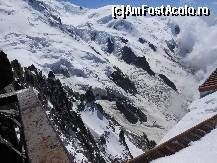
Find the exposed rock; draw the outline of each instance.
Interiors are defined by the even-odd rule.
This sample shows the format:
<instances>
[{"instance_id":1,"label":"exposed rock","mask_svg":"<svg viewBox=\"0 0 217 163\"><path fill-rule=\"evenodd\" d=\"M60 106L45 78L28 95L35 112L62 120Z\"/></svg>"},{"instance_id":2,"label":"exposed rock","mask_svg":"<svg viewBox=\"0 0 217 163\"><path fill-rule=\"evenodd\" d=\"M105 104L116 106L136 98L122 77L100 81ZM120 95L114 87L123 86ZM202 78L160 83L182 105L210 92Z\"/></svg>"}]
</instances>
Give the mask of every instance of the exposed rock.
<instances>
[{"instance_id":1,"label":"exposed rock","mask_svg":"<svg viewBox=\"0 0 217 163\"><path fill-rule=\"evenodd\" d=\"M16 60L13 60L11 63L12 68L13 66L14 76L14 77L22 80L23 79L23 75L24 73L23 69L18 61L19 60L14 59Z\"/></svg>"},{"instance_id":2,"label":"exposed rock","mask_svg":"<svg viewBox=\"0 0 217 163\"><path fill-rule=\"evenodd\" d=\"M112 81L123 89L127 92L131 93L132 94L138 93L137 92L136 88L133 82L125 75L123 73L119 68L114 68L117 70L113 72L110 77Z\"/></svg>"},{"instance_id":3,"label":"exposed rock","mask_svg":"<svg viewBox=\"0 0 217 163\"><path fill-rule=\"evenodd\" d=\"M6 54L2 51L0 51L0 77L1 75L0 84L0 90L3 89L3 88L11 83L12 83L13 79L13 74L10 62L9 61Z\"/></svg>"},{"instance_id":4,"label":"exposed rock","mask_svg":"<svg viewBox=\"0 0 217 163\"><path fill-rule=\"evenodd\" d=\"M121 36L121 41L126 44L128 43L128 40L122 37Z\"/></svg>"},{"instance_id":5,"label":"exposed rock","mask_svg":"<svg viewBox=\"0 0 217 163\"><path fill-rule=\"evenodd\" d=\"M24 81L18 83L24 87L32 86L36 88L39 92L39 97L44 107L44 109L48 109L48 99L52 104L54 108L51 108L49 116L57 131L59 133L63 134L66 138L70 140L74 132L76 136L75 138L82 144L80 144L84 150L84 154L90 162L97 162L101 163L105 162L105 161L100 154L100 152L92 135L88 129L85 126L80 116L75 112L71 110L73 104L68 97L68 93L64 92L66 91L63 87L61 83L58 79L53 78L54 76L52 72L49 73L49 78L44 77L41 72L36 69L30 72L31 67L27 68L26 67L23 75L24 77ZM18 68L12 67L16 70ZM12 61L15 63L17 61ZM12 64L15 65L17 64Z\"/></svg>"},{"instance_id":6,"label":"exposed rock","mask_svg":"<svg viewBox=\"0 0 217 163\"><path fill-rule=\"evenodd\" d=\"M51 70L48 74L48 78L55 79L55 75Z\"/></svg>"},{"instance_id":7,"label":"exposed rock","mask_svg":"<svg viewBox=\"0 0 217 163\"><path fill-rule=\"evenodd\" d=\"M94 102L95 101L95 97L92 90L92 87L88 87L90 88L87 90L85 94L85 99L86 97L87 102Z\"/></svg>"},{"instance_id":8,"label":"exposed rock","mask_svg":"<svg viewBox=\"0 0 217 163\"><path fill-rule=\"evenodd\" d=\"M27 68L31 71L37 71L36 67L32 64L32 65Z\"/></svg>"},{"instance_id":9,"label":"exposed rock","mask_svg":"<svg viewBox=\"0 0 217 163\"><path fill-rule=\"evenodd\" d=\"M97 33L95 32L91 32L90 37L91 37L91 41L95 41L96 39Z\"/></svg>"},{"instance_id":10,"label":"exposed rock","mask_svg":"<svg viewBox=\"0 0 217 163\"><path fill-rule=\"evenodd\" d=\"M176 85L169 79L164 75L163 74L159 74L159 76L162 80L163 78L164 83L166 84L174 90L177 91Z\"/></svg>"},{"instance_id":11,"label":"exposed rock","mask_svg":"<svg viewBox=\"0 0 217 163\"><path fill-rule=\"evenodd\" d=\"M91 46L91 47L97 54L101 55L95 48Z\"/></svg>"},{"instance_id":12,"label":"exposed rock","mask_svg":"<svg viewBox=\"0 0 217 163\"><path fill-rule=\"evenodd\" d=\"M122 58L125 62L129 64L133 64L137 57L131 49L132 48L130 48L126 46L125 45L122 49L121 54L122 52Z\"/></svg>"},{"instance_id":13,"label":"exposed rock","mask_svg":"<svg viewBox=\"0 0 217 163\"><path fill-rule=\"evenodd\" d=\"M148 42L148 41L142 38L139 38L138 41L143 44Z\"/></svg>"},{"instance_id":14,"label":"exposed rock","mask_svg":"<svg viewBox=\"0 0 217 163\"><path fill-rule=\"evenodd\" d=\"M142 38L139 38L138 41L142 44L148 43L149 47L155 52L157 51L157 47L153 44L146 40Z\"/></svg>"},{"instance_id":15,"label":"exposed rock","mask_svg":"<svg viewBox=\"0 0 217 163\"><path fill-rule=\"evenodd\" d=\"M174 30L175 34L179 34L180 32L181 31L179 26L177 25L175 25Z\"/></svg>"},{"instance_id":16,"label":"exposed rock","mask_svg":"<svg viewBox=\"0 0 217 163\"><path fill-rule=\"evenodd\" d=\"M122 58L126 63L135 65L136 67L141 68L144 70L150 75L154 76L156 74L151 70L151 66L150 68L149 64L144 56L142 57L137 57L131 49L132 48L130 48L126 46L125 45L122 49Z\"/></svg>"},{"instance_id":17,"label":"exposed rock","mask_svg":"<svg viewBox=\"0 0 217 163\"><path fill-rule=\"evenodd\" d=\"M125 135L128 135L129 140L132 142L133 142L134 145L145 151L145 150L154 148L156 146L156 142L152 140L148 139L147 135L144 133L143 134L139 136L131 133L129 133L125 131Z\"/></svg>"},{"instance_id":18,"label":"exposed rock","mask_svg":"<svg viewBox=\"0 0 217 163\"><path fill-rule=\"evenodd\" d=\"M123 114L128 121L133 124L136 124L138 122L138 118L132 110L126 107L126 104L122 101L117 101L116 104L118 110L122 113L123 113Z\"/></svg>"},{"instance_id":19,"label":"exposed rock","mask_svg":"<svg viewBox=\"0 0 217 163\"><path fill-rule=\"evenodd\" d=\"M155 74L152 70L150 66L149 65L149 64L144 56L142 57L137 57L134 62L134 63L138 68L142 68L143 70L147 71L149 75L154 76Z\"/></svg>"},{"instance_id":20,"label":"exposed rock","mask_svg":"<svg viewBox=\"0 0 217 163\"><path fill-rule=\"evenodd\" d=\"M169 49L174 53L175 48L178 46L174 40L169 40L171 41L166 41L166 43Z\"/></svg>"},{"instance_id":21,"label":"exposed rock","mask_svg":"<svg viewBox=\"0 0 217 163\"><path fill-rule=\"evenodd\" d=\"M132 23L126 20L123 20L119 19L121 20L113 21L107 25L109 26L107 27L111 27L119 31L125 31L130 33L136 30L135 29L135 28Z\"/></svg>"},{"instance_id":22,"label":"exposed rock","mask_svg":"<svg viewBox=\"0 0 217 163\"><path fill-rule=\"evenodd\" d=\"M114 50L114 44L111 38L108 38L107 45L107 51L108 53L112 53Z\"/></svg>"},{"instance_id":23,"label":"exposed rock","mask_svg":"<svg viewBox=\"0 0 217 163\"><path fill-rule=\"evenodd\" d=\"M157 51L157 47L151 43L148 43L149 47L155 52Z\"/></svg>"},{"instance_id":24,"label":"exposed rock","mask_svg":"<svg viewBox=\"0 0 217 163\"><path fill-rule=\"evenodd\" d=\"M121 99L120 99L116 101L116 105L118 110L122 113L123 113L127 120L132 123L134 124L138 122L139 119L140 121L141 122L146 122L147 120L147 116L139 109L134 106L129 102L125 100Z\"/></svg>"},{"instance_id":25,"label":"exposed rock","mask_svg":"<svg viewBox=\"0 0 217 163\"><path fill-rule=\"evenodd\" d=\"M150 141L145 133L144 132L141 140L142 141L144 141L143 145L144 144L148 146L145 148L150 149L151 149L155 147L157 145L155 141L151 140Z\"/></svg>"}]
</instances>

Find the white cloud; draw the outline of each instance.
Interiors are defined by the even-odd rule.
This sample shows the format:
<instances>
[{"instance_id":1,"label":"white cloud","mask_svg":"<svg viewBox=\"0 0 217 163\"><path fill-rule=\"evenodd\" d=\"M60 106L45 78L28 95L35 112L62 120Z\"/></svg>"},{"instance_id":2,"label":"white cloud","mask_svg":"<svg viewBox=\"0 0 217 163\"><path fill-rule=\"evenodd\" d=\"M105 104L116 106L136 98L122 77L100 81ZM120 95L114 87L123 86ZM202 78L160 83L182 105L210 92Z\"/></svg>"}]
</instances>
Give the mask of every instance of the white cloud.
<instances>
[{"instance_id":1,"label":"white cloud","mask_svg":"<svg viewBox=\"0 0 217 163\"><path fill-rule=\"evenodd\" d=\"M200 79L205 78L215 69L217 68L217 43L216 45L217 39L217 22L214 23L215 17L208 19L196 17L178 17L180 18L176 18L177 23L179 24L181 28L181 32L179 36L178 37L179 47L179 51L183 58L183 62L187 65L191 67L193 67L196 72L196 73Z\"/></svg>"}]
</instances>

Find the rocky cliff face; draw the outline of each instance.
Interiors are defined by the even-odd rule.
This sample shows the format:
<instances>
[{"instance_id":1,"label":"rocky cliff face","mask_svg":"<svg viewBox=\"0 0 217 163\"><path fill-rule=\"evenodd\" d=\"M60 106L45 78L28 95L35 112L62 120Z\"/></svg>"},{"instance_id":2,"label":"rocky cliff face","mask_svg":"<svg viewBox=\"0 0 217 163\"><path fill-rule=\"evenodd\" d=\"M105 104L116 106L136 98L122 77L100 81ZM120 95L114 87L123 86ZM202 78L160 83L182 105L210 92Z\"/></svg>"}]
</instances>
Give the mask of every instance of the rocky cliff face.
<instances>
[{"instance_id":1,"label":"rocky cliff face","mask_svg":"<svg viewBox=\"0 0 217 163\"><path fill-rule=\"evenodd\" d=\"M83 161L98 162L108 162L116 160L122 161L127 159L132 158L130 151L125 139L125 132L123 128L120 132L118 128L119 124L111 117L105 113L101 105L96 103L96 97L93 93L91 88L88 89L85 94L80 94L74 91L68 87L61 84L60 80L56 78L53 72L49 72L48 77L44 76L40 70L39 70L33 65L23 68L17 60L11 62L14 72L14 78L13 85L16 91L22 89L29 87L34 87L40 99L47 114L55 128L60 137L69 151L72 157L79 162L83 160ZM105 132L99 137L95 137L96 135L86 126L81 117L80 113L86 110L90 110L93 112L97 111L97 117L103 121L103 119L107 120L109 123L107 127L112 129L109 131ZM122 154L122 157L113 157L106 151L107 146L108 139L111 134L116 135L117 143L119 143L120 149L123 151L117 151ZM148 145L146 142L141 142L144 146L143 148ZM137 137L137 141L141 143L139 139ZM77 108L76 111L72 108ZM103 98L109 98L108 96ZM123 113L125 111L122 109Z\"/></svg>"},{"instance_id":2,"label":"rocky cliff face","mask_svg":"<svg viewBox=\"0 0 217 163\"><path fill-rule=\"evenodd\" d=\"M12 82L13 78L12 69L10 63L10 61L8 59L6 54L2 51L0 51L0 74L1 78L0 83L0 91L6 86L10 84Z\"/></svg>"},{"instance_id":3,"label":"rocky cliff face","mask_svg":"<svg viewBox=\"0 0 217 163\"><path fill-rule=\"evenodd\" d=\"M67 147L77 162L84 160L92 162L100 161L111 162L115 160L125 160L142 153L146 149L152 147L186 112L186 108L192 95L185 92L188 85L194 83L194 77L180 65L176 51L178 47L176 43L177 36L182 29L170 18L141 17L115 20L111 18L111 7L107 6L99 9L88 9L58 0L51 1L47 0L14 0L6 1L0 0L0 46L8 55L10 60L18 59L21 65L16 61L11 62L15 70L15 89L32 86L39 92L39 96L42 101L49 116Z\"/></svg>"}]
</instances>

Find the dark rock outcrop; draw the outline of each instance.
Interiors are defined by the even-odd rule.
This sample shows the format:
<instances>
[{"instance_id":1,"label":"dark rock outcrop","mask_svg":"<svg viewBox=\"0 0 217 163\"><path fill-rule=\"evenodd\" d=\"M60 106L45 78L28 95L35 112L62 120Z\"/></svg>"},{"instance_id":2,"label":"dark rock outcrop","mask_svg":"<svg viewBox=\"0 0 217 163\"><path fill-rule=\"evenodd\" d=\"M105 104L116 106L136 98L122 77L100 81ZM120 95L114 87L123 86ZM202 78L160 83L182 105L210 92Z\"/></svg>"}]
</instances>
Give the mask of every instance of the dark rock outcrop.
<instances>
[{"instance_id":1,"label":"dark rock outcrop","mask_svg":"<svg viewBox=\"0 0 217 163\"><path fill-rule=\"evenodd\" d=\"M2 51L0 51L0 90L3 89L3 88L11 83L12 83L13 79L13 74L10 62L8 59L6 54Z\"/></svg>"},{"instance_id":2,"label":"dark rock outcrop","mask_svg":"<svg viewBox=\"0 0 217 163\"><path fill-rule=\"evenodd\" d=\"M95 97L92 90L92 87L91 87L86 91L85 96L85 98L87 102L94 102L95 101Z\"/></svg>"},{"instance_id":3,"label":"dark rock outcrop","mask_svg":"<svg viewBox=\"0 0 217 163\"><path fill-rule=\"evenodd\" d=\"M149 75L154 76L155 74L152 70L150 66L145 57L146 56L141 57L137 57L131 49L132 48L130 48L126 46L125 45L122 49L121 54L122 52L122 58L126 63L134 65L138 68L141 68L146 71Z\"/></svg>"},{"instance_id":4,"label":"dark rock outcrop","mask_svg":"<svg viewBox=\"0 0 217 163\"><path fill-rule=\"evenodd\" d=\"M77 138L80 144L84 150L84 154L88 159L91 162L101 163L106 162L101 155L96 143L91 133L85 126L80 116L76 112L72 111L73 101L69 97L75 95L70 91L69 93L64 87L61 83L60 80L56 79L54 74L50 71L48 78L42 75L42 72L38 70L32 66L25 68L23 74L16 74L21 72L20 69L22 69L17 62L18 61L13 61L13 66L16 65L13 69L14 69L15 76L23 76L24 80L14 80L14 84L21 86L19 87L15 87L16 91L21 88L25 88L31 86L38 90L39 94L38 93L39 98L43 105L44 109L49 111L49 117L55 128L59 134L63 134L68 140L71 140L73 134L75 135L74 139ZM52 104L52 108L48 104L48 100Z\"/></svg>"},{"instance_id":5,"label":"dark rock outcrop","mask_svg":"<svg viewBox=\"0 0 217 163\"><path fill-rule=\"evenodd\" d=\"M48 74L48 78L53 79L55 79L55 75L51 70Z\"/></svg>"},{"instance_id":6,"label":"dark rock outcrop","mask_svg":"<svg viewBox=\"0 0 217 163\"><path fill-rule=\"evenodd\" d=\"M174 32L176 35L179 34L181 30L179 26L177 25L175 25L174 30Z\"/></svg>"},{"instance_id":7,"label":"dark rock outcrop","mask_svg":"<svg viewBox=\"0 0 217 163\"><path fill-rule=\"evenodd\" d=\"M95 48L91 46L92 50L93 49L95 53L101 55Z\"/></svg>"},{"instance_id":8,"label":"dark rock outcrop","mask_svg":"<svg viewBox=\"0 0 217 163\"><path fill-rule=\"evenodd\" d=\"M163 74L159 74L159 77L163 80L165 84L172 88L173 90L177 91L176 85L169 79L164 75Z\"/></svg>"},{"instance_id":9,"label":"dark rock outcrop","mask_svg":"<svg viewBox=\"0 0 217 163\"><path fill-rule=\"evenodd\" d=\"M139 38L138 41L142 44L149 42L148 41L142 38Z\"/></svg>"},{"instance_id":10,"label":"dark rock outcrop","mask_svg":"<svg viewBox=\"0 0 217 163\"><path fill-rule=\"evenodd\" d=\"M137 57L135 61L134 60L134 64L139 68L143 68L141 69L146 70L149 75L154 76L155 74L152 70L150 66L149 65L149 64L144 56L142 57Z\"/></svg>"},{"instance_id":11,"label":"dark rock outcrop","mask_svg":"<svg viewBox=\"0 0 217 163\"><path fill-rule=\"evenodd\" d=\"M175 53L174 52L175 48L178 46L174 40L169 40L171 41L166 41L166 43L171 52Z\"/></svg>"},{"instance_id":12,"label":"dark rock outcrop","mask_svg":"<svg viewBox=\"0 0 217 163\"><path fill-rule=\"evenodd\" d=\"M129 122L134 124L140 122L147 122L147 116L138 108L137 108L121 94L111 91L107 91L109 92L101 95L95 94L94 90L90 87L85 94L77 94L70 88L61 84L60 80L57 79L54 72L50 71L47 77L33 65L27 68L22 68L18 61L14 60L12 66L14 71L14 75L16 78L14 82L15 89L17 90L32 86L38 91L38 96L42 103L44 108L48 113L47 113L55 129L59 135L64 136L64 143L71 142L79 142L79 152L84 154L87 158L89 162L99 163L103 163L109 161L114 162L114 158L110 158L110 156L108 156L108 160L105 161L104 158L107 159L103 154L107 155L106 151L103 152L103 146L105 146L107 142L106 137L106 133L99 138L96 139L90 131L85 125L79 113L80 112L89 109L97 111L97 117L102 120L105 118L109 121L109 128L110 126L114 132L115 130L115 126L119 126L118 122L112 117L106 113L101 105L96 103L97 98L110 100L116 102L117 109L124 115ZM133 94L137 92L134 84L127 76L122 73L120 69L116 68L116 70L110 76L116 84L123 88L126 91ZM129 159L131 156L129 149L126 143L124 143L125 136L126 130L120 134L121 145L126 147L124 151L125 155L125 159ZM81 104L76 113L72 108L74 102ZM123 158L116 158L119 162L123 162ZM97 97L102 95L106 97Z\"/></svg>"},{"instance_id":13,"label":"dark rock outcrop","mask_svg":"<svg viewBox=\"0 0 217 163\"><path fill-rule=\"evenodd\" d=\"M123 89L127 92L131 93L132 94L138 93L137 92L136 88L133 82L124 74L123 73L120 69L116 67L115 69L117 70L113 72L110 77L112 81Z\"/></svg>"},{"instance_id":14,"label":"dark rock outcrop","mask_svg":"<svg viewBox=\"0 0 217 163\"><path fill-rule=\"evenodd\" d=\"M142 122L146 122L147 120L147 116L139 109L134 106L128 101L121 99L120 99L116 101L116 106L118 110L122 113L123 113L123 114L129 122L134 124L138 122L138 121Z\"/></svg>"},{"instance_id":15,"label":"dark rock outcrop","mask_svg":"<svg viewBox=\"0 0 217 163\"><path fill-rule=\"evenodd\" d=\"M139 38L138 41L142 44L148 43L149 47L155 52L157 51L157 47L153 44L146 40L142 38Z\"/></svg>"},{"instance_id":16,"label":"dark rock outcrop","mask_svg":"<svg viewBox=\"0 0 217 163\"><path fill-rule=\"evenodd\" d=\"M114 50L114 44L112 39L110 38L108 38L107 43L107 51L108 53L112 53Z\"/></svg>"},{"instance_id":17,"label":"dark rock outcrop","mask_svg":"<svg viewBox=\"0 0 217 163\"><path fill-rule=\"evenodd\" d=\"M128 40L122 37L121 38L120 40L124 43L127 44L128 42Z\"/></svg>"},{"instance_id":18,"label":"dark rock outcrop","mask_svg":"<svg viewBox=\"0 0 217 163\"><path fill-rule=\"evenodd\" d=\"M155 52L157 51L157 47L151 43L148 43L149 47Z\"/></svg>"}]
</instances>

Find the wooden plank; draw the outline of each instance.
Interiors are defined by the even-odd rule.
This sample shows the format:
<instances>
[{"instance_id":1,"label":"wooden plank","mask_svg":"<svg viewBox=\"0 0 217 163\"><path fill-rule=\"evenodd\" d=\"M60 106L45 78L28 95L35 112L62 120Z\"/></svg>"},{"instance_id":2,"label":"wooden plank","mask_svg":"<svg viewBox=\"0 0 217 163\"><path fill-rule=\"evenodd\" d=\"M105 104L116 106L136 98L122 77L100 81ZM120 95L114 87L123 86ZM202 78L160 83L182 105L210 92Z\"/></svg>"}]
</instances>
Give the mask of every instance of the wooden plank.
<instances>
[{"instance_id":1,"label":"wooden plank","mask_svg":"<svg viewBox=\"0 0 217 163\"><path fill-rule=\"evenodd\" d=\"M192 142L191 138L187 135L185 135L180 138L184 139L187 143L188 141L188 146L190 142Z\"/></svg>"},{"instance_id":2,"label":"wooden plank","mask_svg":"<svg viewBox=\"0 0 217 163\"><path fill-rule=\"evenodd\" d=\"M165 157L165 154L168 154L164 152L168 152L168 151L157 149L159 150L157 150L146 157L146 160L154 160L159 158L162 157L162 153Z\"/></svg>"},{"instance_id":3,"label":"wooden plank","mask_svg":"<svg viewBox=\"0 0 217 163\"><path fill-rule=\"evenodd\" d=\"M199 129L203 130L207 133L211 131L213 129L204 125L201 125Z\"/></svg>"},{"instance_id":4,"label":"wooden plank","mask_svg":"<svg viewBox=\"0 0 217 163\"><path fill-rule=\"evenodd\" d=\"M189 141L187 141L184 139L180 137L181 138L177 138L177 140L180 146L182 146L184 148L188 146L189 145Z\"/></svg>"},{"instance_id":5,"label":"wooden plank","mask_svg":"<svg viewBox=\"0 0 217 163\"><path fill-rule=\"evenodd\" d=\"M215 127L209 123L205 123L207 124L202 125L210 129L211 130L213 130Z\"/></svg>"},{"instance_id":6,"label":"wooden plank","mask_svg":"<svg viewBox=\"0 0 217 163\"><path fill-rule=\"evenodd\" d=\"M201 136L202 137L207 134L206 133L206 132L200 129L196 129L192 131L192 132Z\"/></svg>"},{"instance_id":7,"label":"wooden plank","mask_svg":"<svg viewBox=\"0 0 217 163\"><path fill-rule=\"evenodd\" d=\"M28 89L17 94L18 98L20 109L23 128L28 156L30 160L31 163L68 163L73 162L66 151L65 148L60 141L56 133L53 129L49 122L49 121L40 103L40 102L33 91L33 89Z\"/></svg>"},{"instance_id":8,"label":"wooden plank","mask_svg":"<svg viewBox=\"0 0 217 163\"><path fill-rule=\"evenodd\" d=\"M169 150L171 153L172 154L176 153L177 149L174 149L174 145L172 148L171 145L170 146L169 144L164 147ZM176 147L175 146L175 148L176 148Z\"/></svg>"},{"instance_id":9,"label":"wooden plank","mask_svg":"<svg viewBox=\"0 0 217 163\"><path fill-rule=\"evenodd\" d=\"M171 146L176 149L176 153L179 149L180 150L186 147L188 145L184 145L177 140L177 141L170 142L172 143L168 145Z\"/></svg>"},{"instance_id":10,"label":"wooden plank","mask_svg":"<svg viewBox=\"0 0 217 163\"><path fill-rule=\"evenodd\" d=\"M189 132L188 137L191 141L196 141L200 139L200 138L193 134L194 133L190 133Z\"/></svg>"},{"instance_id":11,"label":"wooden plank","mask_svg":"<svg viewBox=\"0 0 217 163\"><path fill-rule=\"evenodd\" d=\"M208 125L214 129L216 126L216 124L217 120L211 120L207 122L206 125Z\"/></svg>"},{"instance_id":12,"label":"wooden plank","mask_svg":"<svg viewBox=\"0 0 217 163\"><path fill-rule=\"evenodd\" d=\"M168 156L174 153L169 149L168 150L167 146L164 146L160 148L156 151L159 151L165 155L166 156ZM160 158L159 156L158 158Z\"/></svg>"},{"instance_id":13,"label":"wooden plank","mask_svg":"<svg viewBox=\"0 0 217 163\"><path fill-rule=\"evenodd\" d=\"M217 85L203 85L199 87L199 90L202 91L215 90L217 89Z\"/></svg>"},{"instance_id":14,"label":"wooden plank","mask_svg":"<svg viewBox=\"0 0 217 163\"><path fill-rule=\"evenodd\" d=\"M164 154L160 153L162 152L160 151L155 152L161 157L164 157Z\"/></svg>"}]
</instances>

